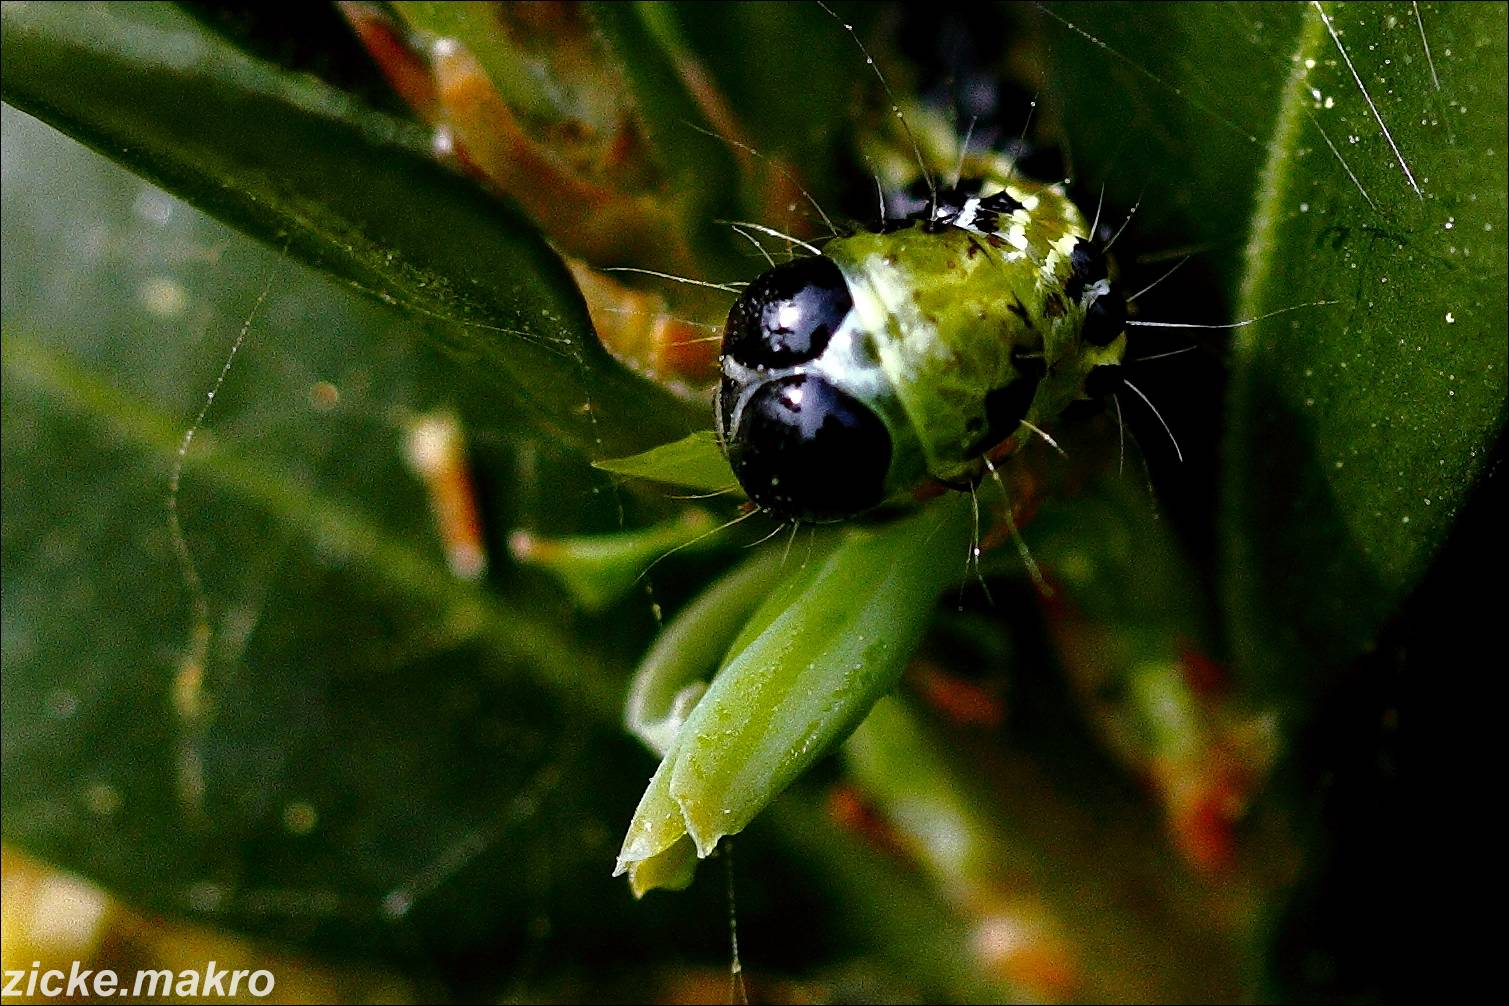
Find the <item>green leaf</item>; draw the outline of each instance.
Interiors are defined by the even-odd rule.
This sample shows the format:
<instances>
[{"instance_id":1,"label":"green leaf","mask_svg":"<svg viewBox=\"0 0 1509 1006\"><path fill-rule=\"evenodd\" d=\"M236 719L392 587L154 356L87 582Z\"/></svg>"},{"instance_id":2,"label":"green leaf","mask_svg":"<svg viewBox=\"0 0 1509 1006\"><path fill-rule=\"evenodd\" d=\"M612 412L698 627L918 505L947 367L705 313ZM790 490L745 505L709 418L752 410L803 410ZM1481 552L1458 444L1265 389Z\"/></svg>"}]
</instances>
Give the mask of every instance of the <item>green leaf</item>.
<instances>
[{"instance_id":1,"label":"green leaf","mask_svg":"<svg viewBox=\"0 0 1509 1006\"><path fill-rule=\"evenodd\" d=\"M717 544L713 535L720 525L704 510L691 509L647 528L604 534L546 537L519 530L509 539L510 551L517 562L550 571L586 611L599 611L624 599L643 578L650 567L660 559L678 551Z\"/></svg>"},{"instance_id":2,"label":"green leaf","mask_svg":"<svg viewBox=\"0 0 1509 1006\"><path fill-rule=\"evenodd\" d=\"M524 947L534 914L549 911L557 932L629 944L651 953L667 916L626 917L629 900L603 867L646 766L616 728L623 672L558 620L557 607L508 576L506 589L456 580L446 568L421 482L404 468L402 418L455 402L450 365L398 336L401 320L244 240L7 107L4 114L3 598L3 824L6 843L86 876L150 911L194 918L331 953L437 963L486 947ZM205 594L210 631L206 662L192 668L195 608L168 531L166 502L175 454L240 328L263 289L269 291L187 457L177 509ZM613 522L609 501L590 503L591 469L531 448L553 512L577 528ZM527 484L487 515L503 527L528 515ZM487 470L512 463L514 444L480 444ZM533 882L543 861L559 872L548 888Z\"/></svg>"},{"instance_id":3,"label":"green leaf","mask_svg":"<svg viewBox=\"0 0 1509 1006\"><path fill-rule=\"evenodd\" d=\"M1310 667L1347 660L1366 645L1420 577L1478 478L1505 420L1509 365L1506 361L1506 152L1504 147L1507 30L1502 5L1424 4L1327 4L1307 9L1300 35L1286 48L1293 57L1250 236L1239 313L1253 317L1308 301L1338 300L1336 307L1287 314L1237 332L1224 494L1226 616L1248 678L1281 688L1305 681Z\"/></svg>"},{"instance_id":4,"label":"green leaf","mask_svg":"<svg viewBox=\"0 0 1509 1006\"><path fill-rule=\"evenodd\" d=\"M433 159L423 129L364 107L351 96L315 80L247 57L194 19L161 5L18 4L4 7L6 46L3 77L4 100L26 109L230 223L404 311L465 361L474 381L533 407L536 416L593 454L623 453L682 434L689 425L687 412L669 394L621 368L596 342L581 299L560 261L527 221Z\"/></svg>"},{"instance_id":5,"label":"green leaf","mask_svg":"<svg viewBox=\"0 0 1509 1006\"><path fill-rule=\"evenodd\" d=\"M735 498L742 498L743 494L717 440L715 431L705 430L693 433L676 442L665 444L634 456L594 462L594 467L617 474L681 486L706 492L725 493Z\"/></svg>"},{"instance_id":6,"label":"green leaf","mask_svg":"<svg viewBox=\"0 0 1509 1006\"><path fill-rule=\"evenodd\" d=\"M1234 293L1236 268L1277 107L1289 70L1289 46L1306 12L1303 4L1284 2L1156 4L1094 1L1039 4L1036 29L1047 67L1047 103L1056 109L1080 187L1093 204L1102 185L1106 220L1114 230L1128 211L1137 206L1129 237L1146 253L1182 248L1199 251L1202 263L1213 260Z\"/></svg>"},{"instance_id":7,"label":"green leaf","mask_svg":"<svg viewBox=\"0 0 1509 1006\"><path fill-rule=\"evenodd\" d=\"M877 700L893 688L929 622L937 594L962 571L969 523L962 497L941 501L917 515L878 528L852 530L823 560L809 563L768 596L731 645L724 666L685 721L642 798L619 856L619 873L628 872L635 894L687 880L691 850L704 859L724 836L737 833L802 772L857 726Z\"/></svg>"},{"instance_id":8,"label":"green leaf","mask_svg":"<svg viewBox=\"0 0 1509 1006\"><path fill-rule=\"evenodd\" d=\"M832 216L843 186L843 172L837 169L849 155L842 141L850 134L857 102L870 81L854 72L864 64L859 52L838 21L817 4L758 0L733 4L679 2L663 5L673 12L691 51L724 96L745 139L767 159L776 158L790 165L806 190ZM821 232L826 229L815 208L806 201L763 206L752 200L748 212L776 213L772 218L757 216L749 218L773 227ZM863 36L883 10L875 4L834 3L830 5Z\"/></svg>"},{"instance_id":9,"label":"green leaf","mask_svg":"<svg viewBox=\"0 0 1509 1006\"><path fill-rule=\"evenodd\" d=\"M636 669L625 705L625 726L659 757L664 757L686 717L706 689L705 678L711 676L759 604L784 575L786 555L773 549L763 551L720 578L668 622Z\"/></svg>"},{"instance_id":10,"label":"green leaf","mask_svg":"<svg viewBox=\"0 0 1509 1006\"><path fill-rule=\"evenodd\" d=\"M563 748L571 709L604 711L617 703L601 673L554 624L453 579L435 554L404 539L426 540L423 502L408 496L420 523L404 536L351 501L307 486L282 463L212 446L196 452L179 501L210 604L208 663L192 658L193 620L162 516L167 470L182 435L167 414L9 329L4 338L5 498L5 837L8 842L79 871L155 910L199 915L255 933L296 934L328 950L402 956L406 932L467 917L477 933L524 924L526 903L476 905L449 884L448 849L492 833L469 877L499 891L521 890L528 860L556 843L548 833L578 813L592 763L615 744L605 732ZM396 449L386 458L369 443L351 452L402 485ZM541 816L509 814L510 803L545 801ZM608 852L572 845L583 870Z\"/></svg>"},{"instance_id":11,"label":"green leaf","mask_svg":"<svg viewBox=\"0 0 1509 1006\"><path fill-rule=\"evenodd\" d=\"M1131 231L1144 247L1193 246L1238 302L1206 321L1230 322L1295 309L1233 332L1233 377L1221 505L1226 618L1247 685L1259 692L1303 680L1316 663L1344 662L1368 641L1418 579L1474 484L1505 418L1505 31L1501 4L1146 4L1050 3L1038 23L1078 170L1090 185L1106 184L1107 206L1141 204Z\"/></svg>"}]
</instances>

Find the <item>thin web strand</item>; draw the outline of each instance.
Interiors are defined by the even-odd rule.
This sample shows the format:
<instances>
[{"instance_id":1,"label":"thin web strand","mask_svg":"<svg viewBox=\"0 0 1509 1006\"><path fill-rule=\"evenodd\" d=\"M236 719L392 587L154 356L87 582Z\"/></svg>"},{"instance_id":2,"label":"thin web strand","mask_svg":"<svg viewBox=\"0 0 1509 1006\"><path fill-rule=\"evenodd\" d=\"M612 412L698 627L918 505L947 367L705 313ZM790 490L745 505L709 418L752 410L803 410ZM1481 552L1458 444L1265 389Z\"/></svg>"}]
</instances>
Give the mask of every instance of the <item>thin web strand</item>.
<instances>
[{"instance_id":1,"label":"thin web strand","mask_svg":"<svg viewBox=\"0 0 1509 1006\"><path fill-rule=\"evenodd\" d=\"M1412 4L1422 43L1429 67L1435 91L1441 91L1441 86L1423 23L1418 0L1414 0Z\"/></svg>"},{"instance_id":2,"label":"thin web strand","mask_svg":"<svg viewBox=\"0 0 1509 1006\"><path fill-rule=\"evenodd\" d=\"M748 1006L749 1001L748 994L739 947L733 859L733 843L731 838L724 838L722 849L726 872L726 892L728 909L727 913L730 944L730 985L729 996L730 1002Z\"/></svg>"},{"instance_id":3,"label":"thin web strand","mask_svg":"<svg viewBox=\"0 0 1509 1006\"><path fill-rule=\"evenodd\" d=\"M1009 536L1028 571L1029 577L1042 596L1051 598L1053 591L1049 586L1018 527L1013 512L1010 493L996 466L986 457L984 459L987 469L1003 494L1003 518L1006 523Z\"/></svg>"},{"instance_id":4,"label":"thin web strand","mask_svg":"<svg viewBox=\"0 0 1509 1006\"><path fill-rule=\"evenodd\" d=\"M195 668L201 676L207 664L212 634L209 618L208 597L191 548L183 531L179 506L182 478L190 449L229 373L256 317L271 291L278 270L274 267L269 273L267 281L242 324L202 405L180 441L171 470L166 505L170 537L185 586L190 595L194 618L184 663Z\"/></svg>"},{"instance_id":5,"label":"thin web strand","mask_svg":"<svg viewBox=\"0 0 1509 1006\"><path fill-rule=\"evenodd\" d=\"M724 136L694 123L683 120L684 124L701 133L739 148L772 166L797 188L800 193L817 213L829 231L831 236L837 236L839 232L832 220L819 203L788 168L779 161L764 154L749 144L732 137Z\"/></svg>"}]
</instances>

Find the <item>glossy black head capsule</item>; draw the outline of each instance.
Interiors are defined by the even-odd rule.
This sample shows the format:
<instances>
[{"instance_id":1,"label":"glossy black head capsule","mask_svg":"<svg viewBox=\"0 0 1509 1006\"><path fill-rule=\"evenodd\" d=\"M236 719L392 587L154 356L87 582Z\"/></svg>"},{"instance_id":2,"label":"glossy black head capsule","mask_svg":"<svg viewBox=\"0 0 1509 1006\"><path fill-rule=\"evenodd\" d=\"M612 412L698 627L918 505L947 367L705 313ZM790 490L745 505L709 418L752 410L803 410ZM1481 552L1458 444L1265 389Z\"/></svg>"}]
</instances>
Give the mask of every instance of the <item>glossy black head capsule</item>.
<instances>
[{"instance_id":1,"label":"glossy black head capsule","mask_svg":"<svg viewBox=\"0 0 1509 1006\"><path fill-rule=\"evenodd\" d=\"M728 315L721 352L746 367L779 368L810 361L821 354L853 305L843 274L829 258L814 256L782 264L763 273L743 291Z\"/></svg>"},{"instance_id":2,"label":"glossy black head capsule","mask_svg":"<svg viewBox=\"0 0 1509 1006\"><path fill-rule=\"evenodd\" d=\"M892 449L888 428L872 410L817 375L796 374L762 382L749 396L725 442L728 459L739 482L752 501L780 518L808 522L824 522L850 518L875 506L884 500Z\"/></svg>"}]
</instances>

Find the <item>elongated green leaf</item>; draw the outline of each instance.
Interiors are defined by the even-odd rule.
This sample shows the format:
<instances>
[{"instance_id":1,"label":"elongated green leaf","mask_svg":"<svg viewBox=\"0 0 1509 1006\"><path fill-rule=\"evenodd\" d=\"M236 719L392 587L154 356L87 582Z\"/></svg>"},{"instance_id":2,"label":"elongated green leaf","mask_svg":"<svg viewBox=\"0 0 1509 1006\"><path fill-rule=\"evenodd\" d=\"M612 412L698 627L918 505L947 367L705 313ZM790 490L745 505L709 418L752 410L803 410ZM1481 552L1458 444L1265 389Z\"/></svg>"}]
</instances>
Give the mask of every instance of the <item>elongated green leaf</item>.
<instances>
[{"instance_id":1,"label":"elongated green leaf","mask_svg":"<svg viewBox=\"0 0 1509 1006\"><path fill-rule=\"evenodd\" d=\"M85 875L138 905L340 954L447 960L478 945L522 947L533 913L547 909L565 933L577 896L589 899L588 930L629 899L599 869L642 771L616 729L620 679L534 595L457 581L446 568L421 482L403 466L403 417L454 402L446 363L400 337L392 314L278 259L11 109L4 109L3 618L3 821L5 842ZM203 661L194 660L195 600L175 555L165 507L175 454L241 327L264 288L267 293L186 461L177 508L204 595L209 633ZM561 492L551 508L576 526L591 526L593 508L570 507L579 491L544 455L536 470ZM529 886L542 860L598 888ZM524 519L528 489L488 512L493 521ZM514 446L483 447L488 467L509 463ZM562 837L595 818L600 840ZM616 783L594 766L622 765Z\"/></svg>"},{"instance_id":2,"label":"elongated green leaf","mask_svg":"<svg viewBox=\"0 0 1509 1006\"><path fill-rule=\"evenodd\" d=\"M852 531L826 558L799 570L757 610L732 645L722 670L684 723L641 800L619 858L619 872L628 872L635 893L686 882L693 852L706 858L722 837L738 832L800 773L856 727L877 700L894 686L930 619L932 604L946 583L961 574L968 530L967 509L958 498L945 500L915 516L881 528Z\"/></svg>"},{"instance_id":3,"label":"elongated green leaf","mask_svg":"<svg viewBox=\"0 0 1509 1006\"><path fill-rule=\"evenodd\" d=\"M583 811L579 798L607 732L568 745L563 700L589 712L614 708L617 698L558 627L453 579L431 550L410 544L352 502L306 487L290 472L219 448L195 453L180 504L211 607L205 663L193 656L194 623L162 518L166 473L181 435L170 417L9 329L5 336L5 841L86 874L144 905L350 953L402 956L416 934L466 918L473 933L436 950L444 956L489 933L521 932L529 911L525 902L478 904L448 882L460 874L495 891L522 891L528 860L559 844L549 833ZM476 857L447 865L448 849L478 842ZM364 444L368 472L395 461ZM411 498L419 525L409 533L425 541L424 504ZM593 860L590 849L565 843L571 854Z\"/></svg>"},{"instance_id":4,"label":"elongated green leaf","mask_svg":"<svg viewBox=\"0 0 1509 1006\"><path fill-rule=\"evenodd\" d=\"M669 622L638 666L627 698L624 717L626 727L661 758L668 752L687 715L705 691L707 681L764 597L784 576L785 557L772 551L749 559L701 594Z\"/></svg>"},{"instance_id":5,"label":"elongated green leaf","mask_svg":"<svg viewBox=\"0 0 1509 1006\"><path fill-rule=\"evenodd\" d=\"M1240 313L1252 317L1305 301L1336 300L1334 308L1287 315L1238 332L1224 499L1227 615L1245 671L1272 686L1302 680L1314 664L1347 659L1367 643L1423 572L1481 471L1504 423L1509 386L1506 340L1506 61L1506 24L1502 4L1312 5L1290 49L1296 71L1286 85L1249 244Z\"/></svg>"},{"instance_id":6,"label":"elongated green leaf","mask_svg":"<svg viewBox=\"0 0 1509 1006\"><path fill-rule=\"evenodd\" d=\"M650 527L615 533L545 538L522 530L510 538L510 550L516 561L545 569L558 579L584 609L594 612L625 599L656 561L677 551L715 544L713 537L719 525L707 511L691 509Z\"/></svg>"},{"instance_id":7,"label":"elongated green leaf","mask_svg":"<svg viewBox=\"0 0 1509 1006\"><path fill-rule=\"evenodd\" d=\"M706 492L723 493L739 499L743 495L712 430L694 432L679 441L659 446L637 455L594 462L594 467L617 474L686 487Z\"/></svg>"},{"instance_id":8,"label":"elongated green leaf","mask_svg":"<svg viewBox=\"0 0 1509 1006\"><path fill-rule=\"evenodd\" d=\"M519 215L432 159L427 135L415 125L364 108L346 93L247 57L193 19L154 5L17 4L4 7L6 47L3 76L4 99L32 112L238 227L404 311L463 358L473 379L534 407L540 418L596 454L625 453L684 433L686 415L670 396L619 367L596 343L581 300L558 258Z\"/></svg>"}]
</instances>

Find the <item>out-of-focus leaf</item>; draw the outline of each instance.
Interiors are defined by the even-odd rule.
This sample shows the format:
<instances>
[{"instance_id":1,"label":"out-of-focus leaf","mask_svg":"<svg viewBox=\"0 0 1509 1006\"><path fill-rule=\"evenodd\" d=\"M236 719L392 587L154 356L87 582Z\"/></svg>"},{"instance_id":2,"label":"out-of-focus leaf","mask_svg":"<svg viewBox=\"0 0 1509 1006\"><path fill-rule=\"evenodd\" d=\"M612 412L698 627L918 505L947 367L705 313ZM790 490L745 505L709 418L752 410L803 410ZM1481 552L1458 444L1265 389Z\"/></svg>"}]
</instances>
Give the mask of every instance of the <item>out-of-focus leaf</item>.
<instances>
[{"instance_id":1,"label":"out-of-focus leaf","mask_svg":"<svg viewBox=\"0 0 1509 1006\"><path fill-rule=\"evenodd\" d=\"M1109 225L1119 228L1122 215L1137 206L1130 239L1145 252L1187 247L1215 260L1229 294L1235 292L1237 260L1274 123L1274 113L1290 69L1293 38L1306 12L1303 4L1282 2L1156 4L1125 2L1053 2L1037 5L1035 25L1044 57L1044 101L1066 142L1080 186L1093 203L1102 184Z\"/></svg>"},{"instance_id":2,"label":"out-of-focus leaf","mask_svg":"<svg viewBox=\"0 0 1509 1006\"><path fill-rule=\"evenodd\" d=\"M405 311L459 355L472 379L533 406L542 419L593 454L621 453L678 436L689 426L687 413L671 396L622 368L597 344L580 297L563 265L528 222L431 158L427 133L415 125L366 109L342 91L247 57L193 18L157 5L16 4L5 6L4 97L229 222Z\"/></svg>"},{"instance_id":3,"label":"out-of-focus leaf","mask_svg":"<svg viewBox=\"0 0 1509 1006\"><path fill-rule=\"evenodd\" d=\"M687 908L635 907L604 865L652 762L618 731L624 666L651 622L649 613L572 632L557 591L535 589L495 550L494 582L465 584L447 572L421 483L403 467L405 419L444 406L487 417L492 403L454 387L447 362L400 336L403 320L252 244L8 107L4 113L4 386L3 703L5 841L89 877L141 907L270 937L323 954L380 956L443 971L485 947L489 983L540 947L580 963L582 946L594 946L605 964L650 958L663 946L717 961L727 942L701 936ZM616 526L612 496L575 452L493 434L473 439L480 480L510 488L486 497L489 524L606 529ZM185 671L194 613L168 536L165 502L175 450L262 289L268 292L188 458L178 509L207 594L212 637L202 675ZM531 935L548 918L551 942Z\"/></svg>"},{"instance_id":4,"label":"out-of-focus leaf","mask_svg":"<svg viewBox=\"0 0 1509 1006\"><path fill-rule=\"evenodd\" d=\"M1303 687L1317 665L1346 660L1367 644L1424 571L1485 464L1504 423L1509 386L1505 296L1509 185L1506 175L1506 23L1502 4L1328 4L1307 7L1299 34L1284 49L1293 55L1250 237L1240 313L1251 317L1310 301L1339 300L1335 307L1295 312L1237 332L1224 494L1226 610L1240 668L1259 688Z\"/></svg>"},{"instance_id":5,"label":"out-of-focus leaf","mask_svg":"<svg viewBox=\"0 0 1509 1006\"><path fill-rule=\"evenodd\" d=\"M843 932L870 937L884 933L878 953L900 970L899 978L891 986L877 989L876 999L900 998L896 990L916 991L916 1001L1002 1002L1009 998L998 976L982 972L977 960L959 951L979 934L954 912L941 910L933 891L911 872L899 883L892 879L890 867L897 861L890 851L856 840L834 841L843 831L830 815L814 810L815 801L797 798L802 795L800 783L789 795L775 802L767 816L798 865L794 878L797 884L819 881L832 884L843 908L833 923ZM884 899L866 896L884 885ZM852 982L844 991L863 986L863 982ZM863 968L868 972L875 966L867 960Z\"/></svg>"},{"instance_id":6,"label":"out-of-focus leaf","mask_svg":"<svg viewBox=\"0 0 1509 1006\"><path fill-rule=\"evenodd\" d=\"M708 492L725 493L736 499L744 496L713 432L706 430L693 433L676 442L665 444L634 456L593 462L595 467L617 474L676 485Z\"/></svg>"},{"instance_id":7,"label":"out-of-focus leaf","mask_svg":"<svg viewBox=\"0 0 1509 1006\"><path fill-rule=\"evenodd\" d=\"M962 498L942 500L917 515L877 528L852 530L824 559L805 565L766 599L730 647L724 667L683 725L639 805L619 857L619 872L628 872L636 894L663 883L667 862L677 862L680 877L691 851L706 858L722 837L738 832L808 766L856 727L876 701L894 686L927 625L935 599L947 583L961 574L970 523Z\"/></svg>"},{"instance_id":8,"label":"out-of-focus leaf","mask_svg":"<svg viewBox=\"0 0 1509 1006\"><path fill-rule=\"evenodd\" d=\"M614 707L612 683L550 622L454 579L425 542L428 518L422 500L405 493L416 518L403 538L350 499L306 486L307 473L212 445L197 451L184 479L184 523L212 604L207 664L191 659L193 624L163 516L167 472L181 435L172 417L12 328L5 333L5 840L78 870L154 909L201 915L241 928L307 939L326 948L397 955L439 916L467 916L474 936L526 922L527 904L472 904L466 891L437 891L452 879L447 849L478 843L476 873L503 890L520 890L528 858L561 843L547 834L583 811L573 784L554 792L608 736L570 741L573 720ZM389 485L404 485L394 437L386 459L373 441L340 448L368 461L359 478L390 464ZM319 465L332 483L349 459ZM515 800L551 808L510 813Z\"/></svg>"},{"instance_id":9,"label":"out-of-focus leaf","mask_svg":"<svg viewBox=\"0 0 1509 1006\"><path fill-rule=\"evenodd\" d=\"M863 60L841 23L816 4L759 0L736 4L674 3L668 5L698 63L726 102L741 141L752 145L767 160L748 165L756 177L767 175L772 159L786 165L828 215L836 213L848 153L841 142L852 126L856 101L871 82L857 72L864 68ZM817 210L777 171L771 180L783 198L749 201L755 221L799 233L823 233L826 228ZM840 3L829 5L863 35L881 11L879 5Z\"/></svg>"},{"instance_id":10,"label":"out-of-focus leaf","mask_svg":"<svg viewBox=\"0 0 1509 1006\"><path fill-rule=\"evenodd\" d=\"M961 912L975 919L977 936L968 949L987 970L1014 990L1012 998L1030 1001L1075 1001L1107 998L1106 988L1123 988L1148 978L1134 973L1147 965L1134 951L1116 954L1091 969L1080 956L1084 946L1109 938L1130 948L1146 935L1123 908L1102 895L1092 912L1076 904L1050 879L1062 865L1022 840L1011 819L1022 811L996 805L945 747L947 740L895 698L883 699L843 746L844 765L867 799L883 810L896 840ZM1165 968L1162 989L1171 994L1186 978ZM1011 941L988 940L993 932L1010 930Z\"/></svg>"},{"instance_id":11,"label":"out-of-focus leaf","mask_svg":"<svg viewBox=\"0 0 1509 1006\"><path fill-rule=\"evenodd\" d=\"M404 2L392 6L419 47L418 64L434 77L436 104L423 103L455 136L466 162L521 205L564 251L598 266L630 264L686 276L728 271L735 235L715 220L733 215L735 180L730 152L712 133L659 35L649 30L646 8L633 4L591 5ZM683 310L710 298L687 287L694 295Z\"/></svg>"},{"instance_id":12,"label":"out-of-focus leaf","mask_svg":"<svg viewBox=\"0 0 1509 1006\"><path fill-rule=\"evenodd\" d=\"M736 205L734 163L729 146L710 132L711 125L689 89L685 69L676 64L678 38L673 37L673 26L653 4L598 2L587 5L610 54L622 66L650 140L655 147L667 176L667 197L681 204L697 235L696 246L707 259L701 267L711 274L728 267L735 237L719 219Z\"/></svg>"},{"instance_id":13,"label":"out-of-focus leaf","mask_svg":"<svg viewBox=\"0 0 1509 1006\"><path fill-rule=\"evenodd\" d=\"M628 946L607 918L629 901L600 868L636 785L635 750L613 736L620 686L608 667L556 620L550 606L454 579L444 563L421 485L402 463L403 417L455 402L445 363L395 334L401 321L253 245L6 108L4 202L3 822L6 841L88 876L139 905L333 952L439 962L484 946L524 948L535 913L548 911L555 925ZM169 536L165 504L175 451L261 290L267 294L187 460L178 508L205 592L211 635L203 666L189 665L194 609ZM564 494L551 505L585 526L593 514ZM525 516L528 492L491 514ZM559 881L535 883L545 862Z\"/></svg>"},{"instance_id":14,"label":"out-of-focus leaf","mask_svg":"<svg viewBox=\"0 0 1509 1006\"><path fill-rule=\"evenodd\" d=\"M1235 827L1249 809L1252 794L1264 785L1279 742L1271 710L1232 687L1231 674L1214 649L1215 608L1201 589L1201 579L1137 482L1109 470L1071 498L1048 499L1025 533L1055 593L1043 603L1046 625L1061 665L1099 739L1130 775L1149 781L1163 808L1172 841L1190 865L1212 876L1229 876L1239 865L1241 847ZM1077 456L1091 446L1072 443L1066 448Z\"/></svg>"},{"instance_id":15,"label":"out-of-focus leaf","mask_svg":"<svg viewBox=\"0 0 1509 1006\"><path fill-rule=\"evenodd\" d=\"M384 111L404 112L401 100L382 75L335 3L301 10L297 18L289 18L289 10L248 0L174 0L174 6L196 19L246 53L294 71L309 73Z\"/></svg>"}]
</instances>

